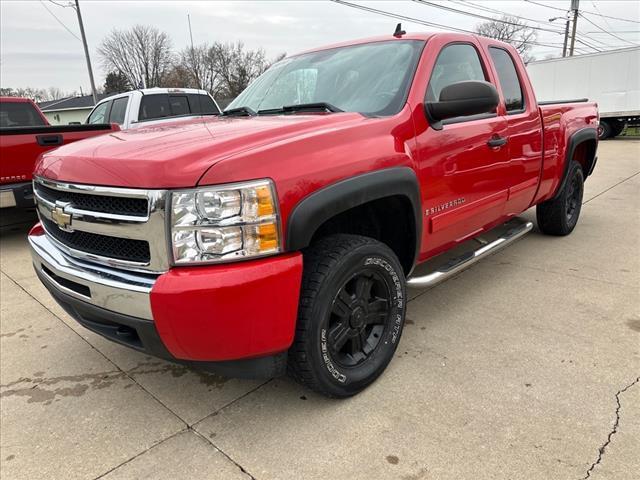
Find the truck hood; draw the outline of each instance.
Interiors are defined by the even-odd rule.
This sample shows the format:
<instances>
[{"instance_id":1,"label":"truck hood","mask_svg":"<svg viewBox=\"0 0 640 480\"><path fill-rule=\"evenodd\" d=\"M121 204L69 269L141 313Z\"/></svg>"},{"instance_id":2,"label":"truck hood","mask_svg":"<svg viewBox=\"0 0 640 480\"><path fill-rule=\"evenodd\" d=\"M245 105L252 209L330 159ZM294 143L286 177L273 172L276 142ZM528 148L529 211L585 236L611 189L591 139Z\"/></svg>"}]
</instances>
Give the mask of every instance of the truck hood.
<instances>
[{"instance_id":1,"label":"truck hood","mask_svg":"<svg viewBox=\"0 0 640 480\"><path fill-rule=\"evenodd\" d=\"M178 121L139 129L115 132L64 146L43 155L36 168L35 174L49 179L73 183L140 188L175 188L195 186L203 174L214 164L224 159L271 143L275 144L324 131L333 131L367 120L362 115L355 113L339 113L335 114L307 114L249 117L216 117Z\"/></svg>"}]
</instances>

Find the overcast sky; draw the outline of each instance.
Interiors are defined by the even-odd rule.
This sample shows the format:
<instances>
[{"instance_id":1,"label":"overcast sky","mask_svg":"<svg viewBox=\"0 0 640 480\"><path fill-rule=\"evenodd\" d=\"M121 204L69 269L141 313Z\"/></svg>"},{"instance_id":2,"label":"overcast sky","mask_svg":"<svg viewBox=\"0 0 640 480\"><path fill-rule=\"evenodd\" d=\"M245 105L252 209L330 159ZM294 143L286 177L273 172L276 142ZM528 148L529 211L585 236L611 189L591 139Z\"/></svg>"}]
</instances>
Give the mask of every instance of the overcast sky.
<instances>
[{"instance_id":1,"label":"overcast sky","mask_svg":"<svg viewBox=\"0 0 640 480\"><path fill-rule=\"evenodd\" d=\"M80 0L81 7L97 85L103 85L105 72L96 50L102 38L113 28L125 29L138 23L152 25L169 34L177 51L189 44L187 14L191 15L194 43L243 40L248 48L264 48L270 57L282 52L293 53L320 45L361 37L392 33L397 20L328 1L211 1L207 2L169 1L104 1ZM78 90L81 86L86 93L89 83L81 42L73 35L80 36L75 10L68 7L68 0L18 1L0 0L0 86L5 87L58 87L66 91ZM582 0L579 5L589 20L625 40L640 43L640 1ZM548 23L549 18L563 15L562 9L570 7L570 0L536 0L547 7L520 0L504 1L473 0L464 5L465 0L447 1L434 1L440 5L488 16L493 14L476 6L507 12L544 23L529 23L544 28L564 28L563 20ZM472 29L481 19L409 1L372 1L358 2L346 0L363 6L463 29ZM631 45L602 32L581 17L578 22L578 30L589 43L605 48ZM561 34L539 31L537 42L561 45L563 38ZM562 49L539 45L532 51L536 57L543 58ZM402 20L404 28L409 31L430 31L438 29ZM637 23L590 15L586 11L632 20ZM53 15L73 33L66 30Z\"/></svg>"}]
</instances>

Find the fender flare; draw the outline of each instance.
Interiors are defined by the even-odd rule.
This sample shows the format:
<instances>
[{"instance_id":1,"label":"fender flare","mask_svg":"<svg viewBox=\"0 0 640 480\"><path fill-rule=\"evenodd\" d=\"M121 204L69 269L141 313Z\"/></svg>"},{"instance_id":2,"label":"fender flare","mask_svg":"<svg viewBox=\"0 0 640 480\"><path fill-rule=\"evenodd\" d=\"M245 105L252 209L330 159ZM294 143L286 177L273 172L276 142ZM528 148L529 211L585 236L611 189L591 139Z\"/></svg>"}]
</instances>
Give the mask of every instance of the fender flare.
<instances>
[{"instance_id":1,"label":"fender flare","mask_svg":"<svg viewBox=\"0 0 640 480\"><path fill-rule=\"evenodd\" d=\"M596 128L587 127L576 131L570 136L564 164L562 177L553 199L555 199L564 188L567 180L567 175L571 161L578 146L583 143L591 140L595 141L597 150L598 139L597 130ZM584 172L585 179L591 174L596 162L596 151L594 150L592 158L586 158L586 168Z\"/></svg>"},{"instance_id":2,"label":"fender flare","mask_svg":"<svg viewBox=\"0 0 640 480\"><path fill-rule=\"evenodd\" d=\"M308 246L314 234L321 225L331 218L338 214L371 201L393 196L404 196L409 200L413 208L416 239L414 263L418 256L422 235L422 214L420 189L416 173L409 167L394 167L387 169L353 176L322 188L310 194L297 203L288 217L287 227L286 246L289 251L299 250Z\"/></svg>"}]
</instances>

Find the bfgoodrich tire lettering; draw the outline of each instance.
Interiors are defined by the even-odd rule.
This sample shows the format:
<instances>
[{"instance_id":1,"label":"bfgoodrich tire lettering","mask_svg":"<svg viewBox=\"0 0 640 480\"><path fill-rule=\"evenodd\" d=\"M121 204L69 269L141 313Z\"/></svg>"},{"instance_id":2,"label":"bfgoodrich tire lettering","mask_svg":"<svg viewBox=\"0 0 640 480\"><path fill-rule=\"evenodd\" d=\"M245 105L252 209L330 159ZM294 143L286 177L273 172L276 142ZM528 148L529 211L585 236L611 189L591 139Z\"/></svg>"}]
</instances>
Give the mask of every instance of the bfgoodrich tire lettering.
<instances>
[{"instance_id":1,"label":"bfgoodrich tire lettering","mask_svg":"<svg viewBox=\"0 0 640 480\"><path fill-rule=\"evenodd\" d=\"M296 337L289 353L289 372L296 380L318 392L331 397L346 397L356 394L373 382L384 370L394 354L403 329L406 298L403 270L393 252L385 245L373 239L352 235L333 235L320 240L304 251L304 269Z\"/></svg>"}]
</instances>

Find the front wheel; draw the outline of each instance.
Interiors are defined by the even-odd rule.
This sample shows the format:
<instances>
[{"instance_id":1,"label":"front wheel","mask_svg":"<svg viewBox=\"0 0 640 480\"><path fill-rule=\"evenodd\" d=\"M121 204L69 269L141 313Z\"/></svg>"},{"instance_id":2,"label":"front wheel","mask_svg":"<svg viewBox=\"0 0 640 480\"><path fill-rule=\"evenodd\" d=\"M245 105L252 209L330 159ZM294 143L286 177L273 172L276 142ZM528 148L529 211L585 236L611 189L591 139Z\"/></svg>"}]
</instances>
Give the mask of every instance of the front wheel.
<instances>
[{"instance_id":1,"label":"front wheel","mask_svg":"<svg viewBox=\"0 0 640 480\"><path fill-rule=\"evenodd\" d=\"M571 161L565 184L561 190L554 199L539 204L536 209L536 216L539 229L545 234L551 235L562 236L570 234L576 226L581 210L583 196L584 178L581 165L575 161Z\"/></svg>"},{"instance_id":2,"label":"front wheel","mask_svg":"<svg viewBox=\"0 0 640 480\"><path fill-rule=\"evenodd\" d=\"M357 394L373 382L385 369L393 356L398 344L404 324L406 295L404 274L396 256L386 245L367 237L339 234L323 238L304 251L304 270L295 340L289 352L288 369L292 377L304 385L326 396L342 398Z\"/></svg>"}]
</instances>

